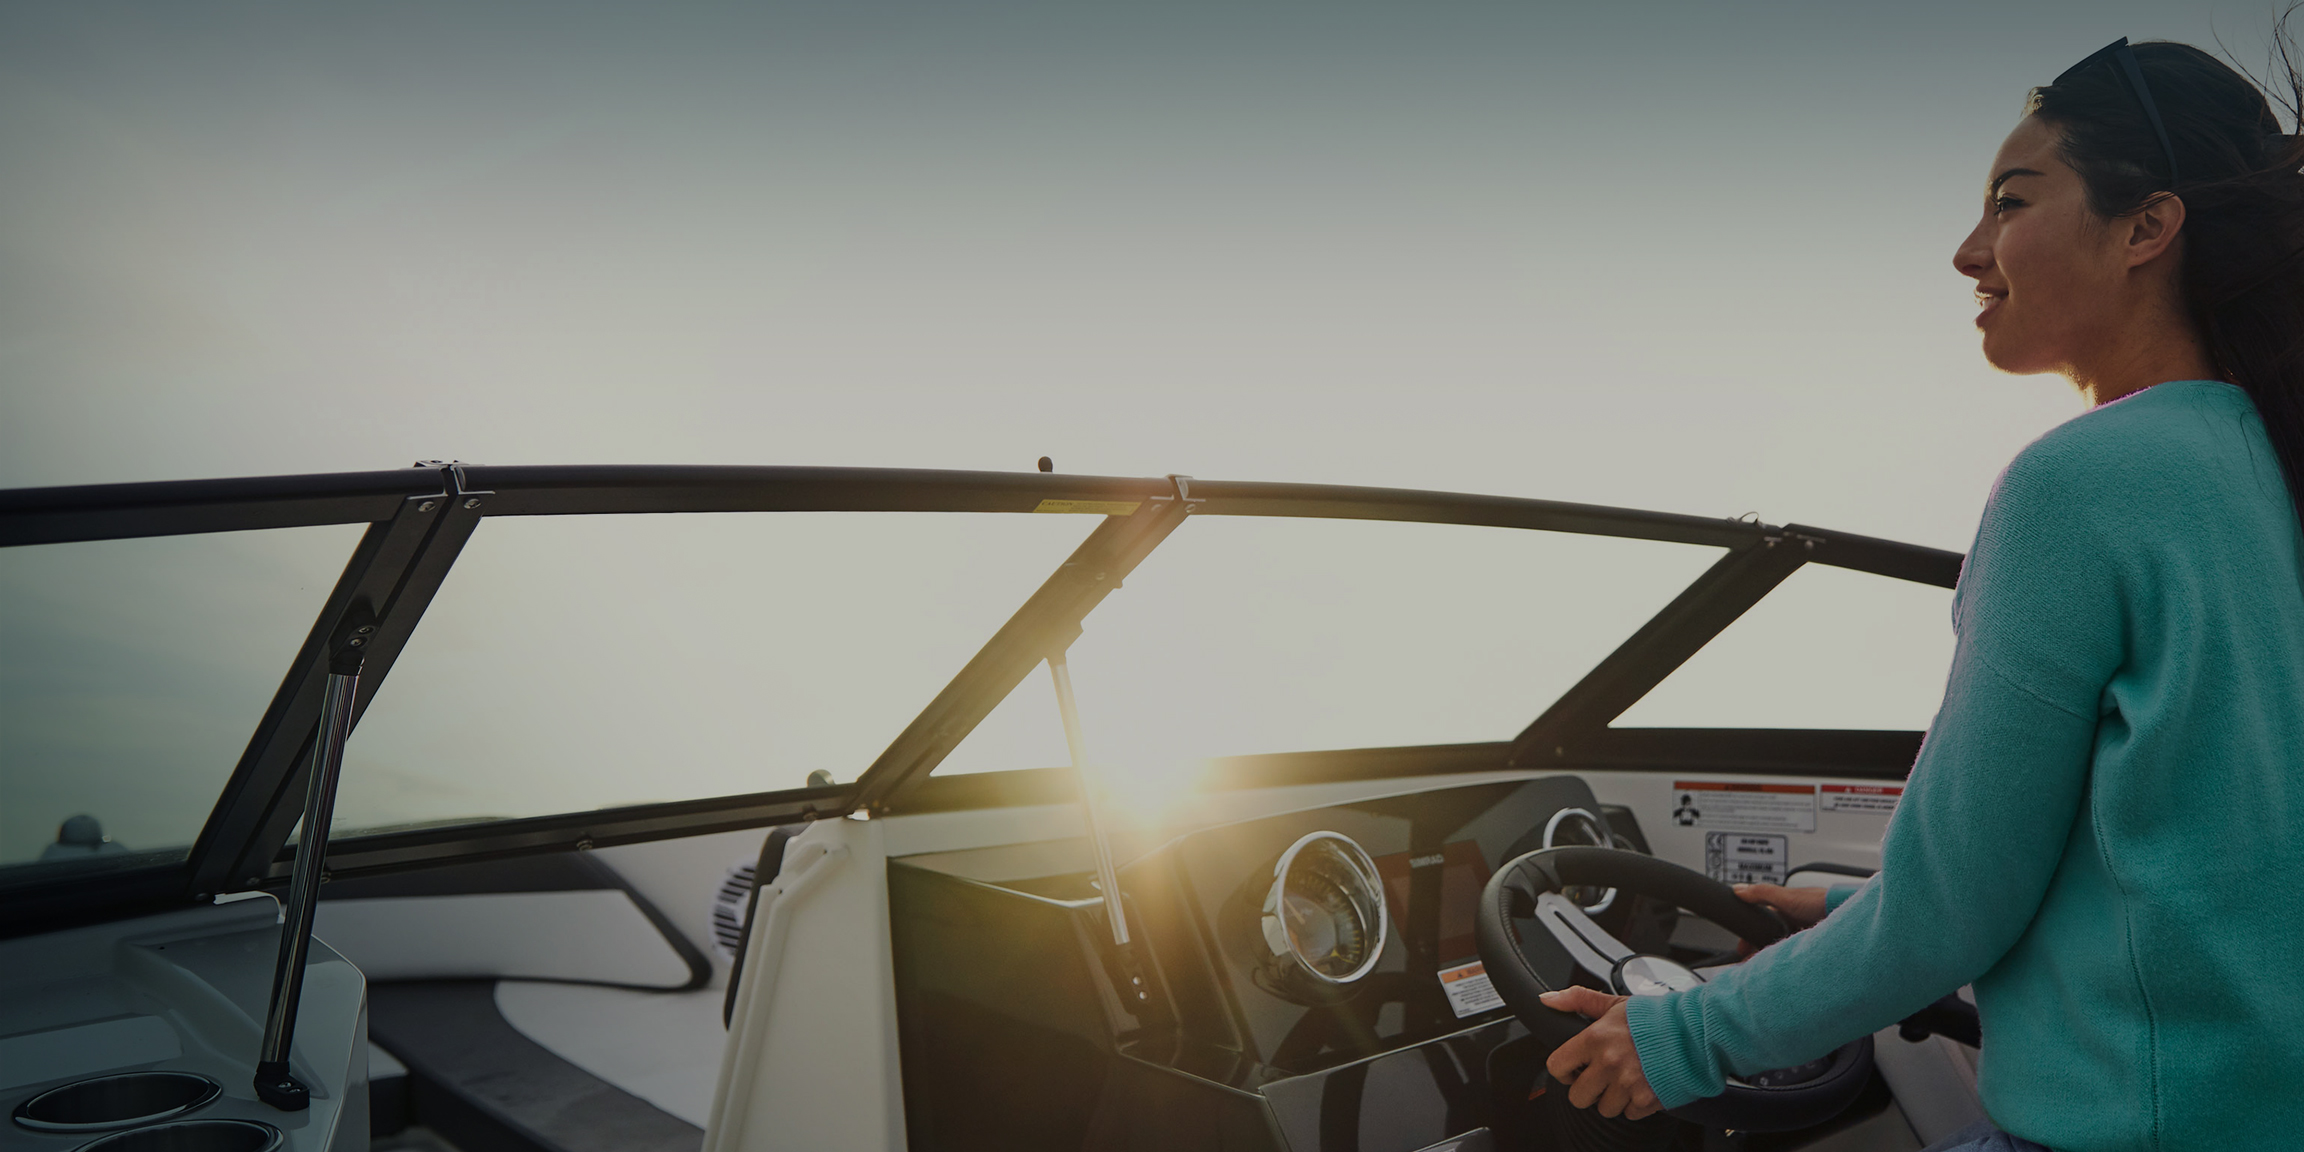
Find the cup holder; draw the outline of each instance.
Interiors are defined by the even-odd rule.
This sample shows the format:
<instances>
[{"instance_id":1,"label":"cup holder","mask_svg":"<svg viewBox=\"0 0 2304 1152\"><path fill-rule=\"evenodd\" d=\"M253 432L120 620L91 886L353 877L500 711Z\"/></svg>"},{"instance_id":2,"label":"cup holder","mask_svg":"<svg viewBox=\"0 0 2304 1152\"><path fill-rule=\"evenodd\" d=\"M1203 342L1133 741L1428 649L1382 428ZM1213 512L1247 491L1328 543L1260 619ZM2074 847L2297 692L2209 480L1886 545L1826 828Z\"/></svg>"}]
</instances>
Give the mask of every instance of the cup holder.
<instances>
[{"instance_id":1,"label":"cup holder","mask_svg":"<svg viewBox=\"0 0 2304 1152\"><path fill-rule=\"evenodd\" d=\"M43 1132L86 1132L146 1124L191 1112L212 1102L221 1092L216 1082L198 1074L170 1071L142 1071L77 1081L43 1092L20 1104L14 1111L14 1121L20 1127ZM150 1145L154 1149L175 1145Z\"/></svg>"},{"instance_id":2,"label":"cup holder","mask_svg":"<svg viewBox=\"0 0 2304 1152\"><path fill-rule=\"evenodd\" d=\"M282 1145L282 1132L269 1125L247 1120L210 1119L174 1122L115 1133L79 1146L74 1152L271 1152Z\"/></svg>"}]
</instances>

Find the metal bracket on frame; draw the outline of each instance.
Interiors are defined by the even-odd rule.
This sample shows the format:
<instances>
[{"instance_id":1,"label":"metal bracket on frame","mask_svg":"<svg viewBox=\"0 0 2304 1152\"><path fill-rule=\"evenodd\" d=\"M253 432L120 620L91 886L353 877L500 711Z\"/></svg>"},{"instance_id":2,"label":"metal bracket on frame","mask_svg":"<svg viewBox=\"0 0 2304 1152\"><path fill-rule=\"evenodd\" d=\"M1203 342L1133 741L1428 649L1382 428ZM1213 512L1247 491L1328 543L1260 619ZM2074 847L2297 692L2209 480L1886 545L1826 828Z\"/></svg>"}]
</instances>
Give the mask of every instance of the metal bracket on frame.
<instances>
[{"instance_id":1,"label":"metal bracket on frame","mask_svg":"<svg viewBox=\"0 0 2304 1152\"><path fill-rule=\"evenodd\" d=\"M414 467L435 469L441 471L447 481L449 496L464 510L478 510L482 505L484 498L494 495L491 491L476 490L471 487L461 460L442 460L435 459L414 461Z\"/></svg>"},{"instance_id":2,"label":"metal bracket on frame","mask_svg":"<svg viewBox=\"0 0 2304 1152\"><path fill-rule=\"evenodd\" d=\"M1150 502L1159 503L1175 502L1180 511L1188 515L1195 510L1194 506L1206 503L1204 498L1194 498L1189 495L1189 487L1192 477L1184 474L1167 474L1166 478L1172 483L1173 495L1154 496L1149 498Z\"/></svg>"}]
</instances>

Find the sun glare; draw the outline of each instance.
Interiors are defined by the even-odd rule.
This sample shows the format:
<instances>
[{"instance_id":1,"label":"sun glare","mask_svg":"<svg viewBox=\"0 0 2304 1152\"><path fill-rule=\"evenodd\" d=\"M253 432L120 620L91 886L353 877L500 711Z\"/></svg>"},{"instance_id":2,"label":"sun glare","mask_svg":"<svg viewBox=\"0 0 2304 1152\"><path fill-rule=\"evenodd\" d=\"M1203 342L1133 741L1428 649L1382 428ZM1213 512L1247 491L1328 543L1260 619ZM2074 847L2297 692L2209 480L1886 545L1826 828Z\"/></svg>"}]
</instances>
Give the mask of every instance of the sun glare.
<instances>
[{"instance_id":1,"label":"sun glare","mask_svg":"<svg viewBox=\"0 0 2304 1152\"><path fill-rule=\"evenodd\" d=\"M1113 822L1142 831L1156 830L1170 824L1201 793L1211 765L1207 760L1112 762L1089 767L1090 787L1096 790L1100 813Z\"/></svg>"}]
</instances>

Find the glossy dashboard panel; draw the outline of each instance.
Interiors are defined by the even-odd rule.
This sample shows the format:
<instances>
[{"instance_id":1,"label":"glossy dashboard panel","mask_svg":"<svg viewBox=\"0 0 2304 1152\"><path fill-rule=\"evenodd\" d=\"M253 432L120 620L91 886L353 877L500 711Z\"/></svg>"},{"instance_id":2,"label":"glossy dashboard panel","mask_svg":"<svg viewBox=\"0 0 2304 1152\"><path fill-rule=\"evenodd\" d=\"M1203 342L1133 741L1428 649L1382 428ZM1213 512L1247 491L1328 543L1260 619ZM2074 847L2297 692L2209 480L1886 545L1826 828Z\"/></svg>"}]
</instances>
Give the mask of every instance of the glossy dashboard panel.
<instances>
[{"instance_id":1,"label":"glossy dashboard panel","mask_svg":"<svg viewBox=\"0 0 2304 1152\"><path fill-rule=\"evenodd\" d=\"M1477 961L1471 921L1481 887L1500 863L1542 846L1547 825L1565 808L1605 814L1581 778L1563 776L1436 789L1251 819L1189 833L1145 853L1120 869L1136 949L1114 948L1084 840L1034 842L891 859L887 872L909 1145L943 1152L1120 1147L1223 1147L1272 1152L1416 1150L1479 1132L1524 1133L1536 1122L1528 1097L1539 1053L1507 1009L1447 991L1440 977ZM1352 978L1325 988L1274 978L1263 914L1279 862L1292 849L1335 886L1302 885L1309 912L1337 913L1348 899L1380 901L1383 930L1368 956L1340 955L1331 970ZM1283 921L1280 935L1351 953L1351 930L1326 935ZM1314 849L1324 832L1350 840L1351 851ZM1628 822L1599 832L1639 836Z\"/></svg>"},{"instance_id":2,"label":"glossy dashboard panel","mask_svg":"<svg viewBox=\"0 0 2304 1152\"><path fill-rule=\"evenodd\" d=\"M1500 1004L1461 986L1477 961L1471 920L1479 891L1497 865L1539 846L1551 815L1563 809L1599 810L1590 790L1579 778L1560 777L1429 791L1256 819L1195 832L1163 846L1122 870L1122 881L1174 1001L1181 1041L1240 1051L1269 1079L1297 1075L1428 1040L1509 1015ZM1381 876L1388 931L1367 974L1348 984L1312 989L1285 979L1262 921L1280 858L1304 838L1322 832L1342 834L1365 850Z\"/></svg>"}]
</instances>

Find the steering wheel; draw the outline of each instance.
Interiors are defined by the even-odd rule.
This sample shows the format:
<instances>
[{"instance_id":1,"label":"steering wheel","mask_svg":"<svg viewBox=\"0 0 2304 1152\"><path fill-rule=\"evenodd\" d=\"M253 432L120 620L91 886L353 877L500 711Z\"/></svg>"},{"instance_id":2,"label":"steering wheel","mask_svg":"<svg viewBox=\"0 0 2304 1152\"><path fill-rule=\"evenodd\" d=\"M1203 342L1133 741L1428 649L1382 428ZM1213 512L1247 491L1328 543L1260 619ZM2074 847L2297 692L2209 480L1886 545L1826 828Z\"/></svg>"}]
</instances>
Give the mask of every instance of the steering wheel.
<instances>
[{"instance_id":1,"label":"steering wheel","mask_svg":"<svg viewBox=\"0 0 2304 1152\"><path fill-rule=\"evenodd\" d=\"M1614 887L1671 903L1726 929L1758 949L1790 934L1774 913L1740 899L1729 886L1686 868L1640 853L1609 848L1577 846L1538 850L1509 861L1489 879L1476 914L1476 946L1497 994L1542 1043L1555 1048L1588 1025L1584 1017L1543 1006L1539 995L1571 986L1579 968L1616 995L1661 995L1702 985L1706 977L1666 957L1637 954L1591 920L1562 890L1571 887ZM1729 1076L1724 1093L1669 1111L1674 1116L1708 1126L1753 1131L1788 1131L1827 1121L1851 1103L1869 1082L1873 1064L1872 1039L1868 1034L1813 1062L1741 1078Z\"/></svg>"}]
</instances>

